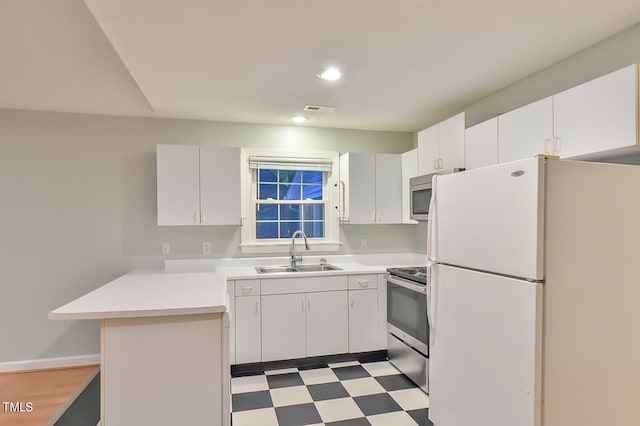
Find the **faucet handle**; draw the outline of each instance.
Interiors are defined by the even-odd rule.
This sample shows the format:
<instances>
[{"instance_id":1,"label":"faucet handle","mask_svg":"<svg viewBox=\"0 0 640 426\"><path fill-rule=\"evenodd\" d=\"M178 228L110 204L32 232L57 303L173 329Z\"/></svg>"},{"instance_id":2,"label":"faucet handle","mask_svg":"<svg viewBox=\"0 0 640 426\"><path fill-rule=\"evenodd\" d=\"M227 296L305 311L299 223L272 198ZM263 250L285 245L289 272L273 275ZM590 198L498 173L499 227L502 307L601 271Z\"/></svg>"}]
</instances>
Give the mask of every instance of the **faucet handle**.
<instances>
[{"instance_id":1,"label":"faucet handle","mask_svg":"<svg viewBox=\"0 0 640 426\"><path fill-rule=\"evenodd\" d=\"M321 258L320 261L320 265L322 266L326 266L328 263L326 259L325 258Z\"/></svg>"}]
</instances>

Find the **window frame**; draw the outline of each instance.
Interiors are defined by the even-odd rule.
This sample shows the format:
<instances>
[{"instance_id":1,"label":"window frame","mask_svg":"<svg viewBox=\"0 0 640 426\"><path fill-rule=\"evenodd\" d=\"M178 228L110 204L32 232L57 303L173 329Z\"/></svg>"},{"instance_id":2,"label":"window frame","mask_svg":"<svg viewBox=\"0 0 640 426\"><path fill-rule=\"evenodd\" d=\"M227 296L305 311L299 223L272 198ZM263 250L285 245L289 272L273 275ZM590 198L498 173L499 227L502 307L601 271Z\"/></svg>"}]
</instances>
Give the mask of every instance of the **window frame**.
<instances>
[{"instance_id":1,"label":"window frame","mask_svg":"<svg viewBox=\"0 0 640 426\"><path fill-rule=\"evenodd\" d=\"M249 167L249 158L253 156L271 156L284 158L291 157L293 162L294 158L316 159L332 159L331 172L323 172L323 200L294 200L284 202L294 204L325 204L324 221L324 238L309 238L310 251L338 251L341 247L337 209L333 207L337 205L337 182L339 178L339 152L316 151L312 152L267 150L246 148L242 150L242 158L243 170L241 182L242 214L242 222L240 248L243 253L283 253L288 252L291 244L291 238L269 239L256 239L256 204L263 203L268 200L257 200L258 174L257 169ZM273 204L285 204L280 200L274 200Z\"/></svg>"}]
</instances>

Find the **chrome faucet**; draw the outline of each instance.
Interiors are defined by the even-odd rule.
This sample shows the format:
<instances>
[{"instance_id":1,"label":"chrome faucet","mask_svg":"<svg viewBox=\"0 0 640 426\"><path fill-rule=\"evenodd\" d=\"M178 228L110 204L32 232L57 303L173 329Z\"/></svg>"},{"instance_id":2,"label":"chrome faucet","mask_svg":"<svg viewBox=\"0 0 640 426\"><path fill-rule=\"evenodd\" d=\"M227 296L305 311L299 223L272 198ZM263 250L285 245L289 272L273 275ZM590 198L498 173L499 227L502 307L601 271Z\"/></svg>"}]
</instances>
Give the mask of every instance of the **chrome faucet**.
<instances>
[{"instance_id":1,"label":"chrome faucet","mask_svg":"<svg viewBox=\"0 0 640 426\"><path fill-rule=\"evenodd\" d=\"M297 262L301 262L303 260L301 256L296 256L295 245L295 240L298 235L302 235L304 239L305 247L307 251L310 250L306 234L301 230L296 230L292 235L292 239L290 251L291 259L291 265L290 263L291 268L297 268Z\"/></svg>"}]
</instances>

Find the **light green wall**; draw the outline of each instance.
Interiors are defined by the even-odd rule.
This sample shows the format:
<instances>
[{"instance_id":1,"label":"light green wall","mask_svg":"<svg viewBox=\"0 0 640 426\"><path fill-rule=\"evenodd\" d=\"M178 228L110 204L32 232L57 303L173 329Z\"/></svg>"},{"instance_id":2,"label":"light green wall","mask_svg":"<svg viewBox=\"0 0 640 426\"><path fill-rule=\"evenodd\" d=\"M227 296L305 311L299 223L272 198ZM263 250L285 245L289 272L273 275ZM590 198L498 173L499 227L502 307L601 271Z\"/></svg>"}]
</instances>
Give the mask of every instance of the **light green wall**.
<instances>
[{"instance_id":1,"label":"light green wall","mask_svg":"<svg viewBox=\"0 0 640 426\"><path fill-rule=\"evenodd\" d=\"M284 148L292 146L323 150L389 152L402 152L411 149L413 134L402 133L325 129L180 120L131 118L0 110L0 193L2 198L0 244L0 362L99 353L99 329L96 321L65 322L47 320L48 312L96 288L133 268L162 268L161 242L171 241L172 257L201 257L201 241L213 241L213 257L238 256L239 227L157 227L156 222L156 179L155 146L160 143L215 144L230 146ZM412 251L420 244L413 232L398 226L343 231L344 252L354 252L364 235L369 239L370 251Z\"/></svg>"}]
</instances>

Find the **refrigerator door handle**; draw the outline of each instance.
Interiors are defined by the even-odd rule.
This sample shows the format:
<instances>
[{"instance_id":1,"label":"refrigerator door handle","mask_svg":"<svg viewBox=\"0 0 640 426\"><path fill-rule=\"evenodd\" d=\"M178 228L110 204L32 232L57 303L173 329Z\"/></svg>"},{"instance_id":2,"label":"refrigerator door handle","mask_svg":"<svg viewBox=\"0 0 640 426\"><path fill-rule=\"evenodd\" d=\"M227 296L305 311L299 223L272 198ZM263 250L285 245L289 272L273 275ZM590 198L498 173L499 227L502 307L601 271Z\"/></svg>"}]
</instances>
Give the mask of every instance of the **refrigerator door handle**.
<instances>
[{"instance_id":1,"label":"refrigerator door handle","mask_svg":"<svg viewBox=\"0 0 640 426\"><path fill-rule=\"evenodd\" d=\"M437 280L436 277L436 273L433 272L437 270L437 265L428 265L427 280L427 319L429 326L429 333L430 345L434 345L435 341L436 333L435 315L434 308L434 297L436 293L436 284Z\"/></svg>"},{"instance_id":2,"label":"refrigerator door handle","mask_svg":"<svg viewBox=\"0 0 640 426\"><path fill-rule=\"evenodd\" d=\"M437 176L433 176L432 181L432 191L431 198L429 204L428 214L427 237L427 260L431 262L435 262L436 260L435 233L436 213L436 205L437 183Z\"/></svg>"}]
</instances>

